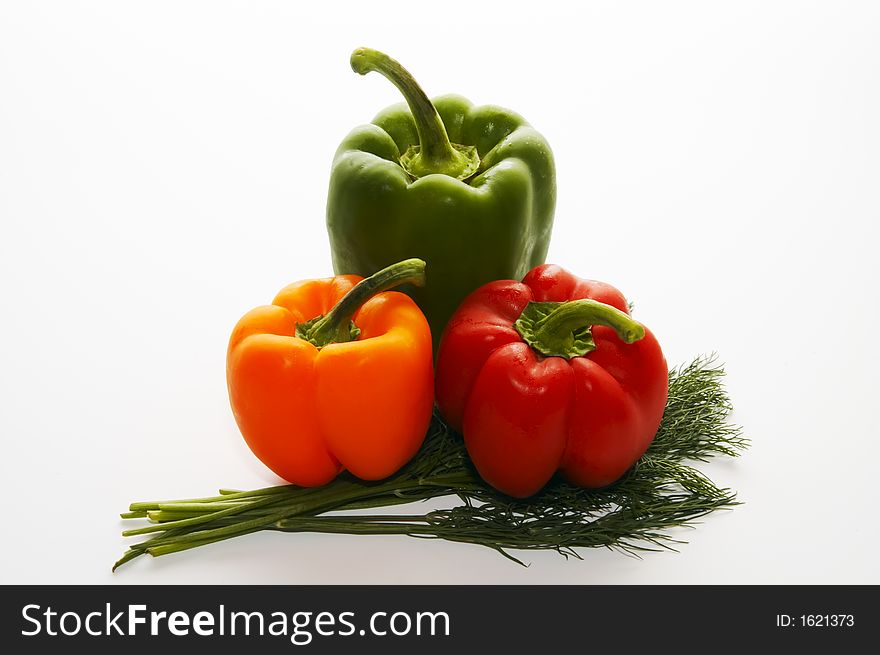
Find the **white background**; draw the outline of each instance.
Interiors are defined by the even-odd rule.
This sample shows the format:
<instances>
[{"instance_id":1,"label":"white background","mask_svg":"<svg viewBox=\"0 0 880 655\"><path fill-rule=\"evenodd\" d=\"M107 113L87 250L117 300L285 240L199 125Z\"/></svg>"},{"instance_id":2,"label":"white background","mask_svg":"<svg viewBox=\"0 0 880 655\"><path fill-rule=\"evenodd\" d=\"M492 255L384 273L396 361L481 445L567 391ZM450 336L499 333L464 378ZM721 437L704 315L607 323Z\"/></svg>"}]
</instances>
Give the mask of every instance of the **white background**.
<instances>
[{"instance_id":1,"label":"white background","mask_svg":"<svg viewBox=\"0 0 880 655\"><path fill-rule=\"evenodd\" d=\"M879 583L878 536L878 230L880 204L880 4L865 2L418 3L373 1L368 3L220 2L49 2L0 4L0 458L3 500L0 581L5 583ZM479 547L392 537L260 534L161 559L142 558L111 575L110 566L125 547L117 514L132 500L211 494L218 486L253 488L279 482L247 451L229 411L224 378L226 339L239 316L293 280L331 274L324 213L330 161L341 137L399 96L380 76L359 77L349 70L348 53L361 44L385 50L413 71L430 95L451 92L516 109L547 137L557 156L559 199L550 261L619 286L636 304L636 315L656 332L672 365L715 350L726 364L736 415L754 444L744 457L702 467L714 480L738 490L744 505L675 534L688 544L639 560L607 551L584 551L585 561L567 561L553 553L526 554L527 570Z\"/></svg>"}]
</instances>

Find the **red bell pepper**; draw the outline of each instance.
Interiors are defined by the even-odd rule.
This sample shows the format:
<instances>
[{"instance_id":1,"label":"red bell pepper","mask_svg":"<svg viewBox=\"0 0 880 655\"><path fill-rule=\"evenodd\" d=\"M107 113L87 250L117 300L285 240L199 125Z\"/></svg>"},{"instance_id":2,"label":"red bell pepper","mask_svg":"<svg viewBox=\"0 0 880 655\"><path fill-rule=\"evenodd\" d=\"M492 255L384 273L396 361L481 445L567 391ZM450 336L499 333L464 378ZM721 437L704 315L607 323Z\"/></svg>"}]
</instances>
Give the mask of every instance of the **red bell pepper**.
<instances>
[{"instance_id":1,"label":"red bell pepper","mask_svg":"<svg viewBox=\"0 0 880 655\"><path fill-rule=\"evenodd\" d=\"M522 282L503 280L484 285L467 297L448 323L441 340L437 362L436 397L439 408L450 425L462 433L470 456L483 479L501 491L515 497L527 497L541 489L558 470L571 483L592 488L607 486L621 477L647 449L659 426L668 394L668 369L659 344L649 330L631 318L625 296L607 283L580 279L556 265L541 265L529 272Z\"/></svg>"}]
</instances>

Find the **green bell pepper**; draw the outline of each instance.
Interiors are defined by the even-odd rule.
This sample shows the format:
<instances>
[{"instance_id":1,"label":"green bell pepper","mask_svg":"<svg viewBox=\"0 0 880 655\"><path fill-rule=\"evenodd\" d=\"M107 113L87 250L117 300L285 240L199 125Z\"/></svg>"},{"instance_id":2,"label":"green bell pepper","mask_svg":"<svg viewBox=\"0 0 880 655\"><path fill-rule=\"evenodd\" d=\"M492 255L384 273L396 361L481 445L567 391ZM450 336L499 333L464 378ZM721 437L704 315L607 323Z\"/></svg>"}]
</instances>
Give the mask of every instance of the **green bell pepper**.
<instances>
[{"instance_id":1,"label":"green bell pepper","mask_svg":"<svg viewBox=\"0 0 880 655\"><path fill-rule=\"evenodd\" d=\"M545 259L550 240L556 197L554 156L544 138L519 115L493 105L475 106L456 94L429 99L410 74L399 63L383 53L360 48L351 55L351 67L360 75L376 70L395 84L407 101L382 110L370 124L357 127L345 138L334 157L327 204L327 223L335 273L366 275L403 259L417 257L427 261L427 284L422 288L404 288L424 311L432 332L435 350L447 321L465 296L490 280L519 279Z\"/></svg>"}]
</instances>

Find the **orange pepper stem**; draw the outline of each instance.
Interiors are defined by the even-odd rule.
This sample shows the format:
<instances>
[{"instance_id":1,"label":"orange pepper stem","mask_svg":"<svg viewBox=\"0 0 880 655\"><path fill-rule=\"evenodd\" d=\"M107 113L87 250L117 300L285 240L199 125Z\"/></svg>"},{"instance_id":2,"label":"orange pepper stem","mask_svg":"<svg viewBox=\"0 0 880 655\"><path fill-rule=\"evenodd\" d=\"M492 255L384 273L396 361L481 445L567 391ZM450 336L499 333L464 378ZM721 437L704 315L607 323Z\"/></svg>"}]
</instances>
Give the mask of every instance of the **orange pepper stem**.
<instances>
[{"instance_id":1,"label":"orange pepper stem","mask_svg":"<svg viewBox=\"0 0 880 655\"><path fill-rule=\"evenodd\" d=\"M425 286L425 263L422 259L413 258L393 264L362 280L347 293L326 315L321 315L301 324L297 324L296 336L306 340L321 348L332 343L342 343L357 339L360 331L353 322L353 317L363 304L375 295L392 289L403 284L413 284L417 286Z\"/></svg>"}]
</instances>

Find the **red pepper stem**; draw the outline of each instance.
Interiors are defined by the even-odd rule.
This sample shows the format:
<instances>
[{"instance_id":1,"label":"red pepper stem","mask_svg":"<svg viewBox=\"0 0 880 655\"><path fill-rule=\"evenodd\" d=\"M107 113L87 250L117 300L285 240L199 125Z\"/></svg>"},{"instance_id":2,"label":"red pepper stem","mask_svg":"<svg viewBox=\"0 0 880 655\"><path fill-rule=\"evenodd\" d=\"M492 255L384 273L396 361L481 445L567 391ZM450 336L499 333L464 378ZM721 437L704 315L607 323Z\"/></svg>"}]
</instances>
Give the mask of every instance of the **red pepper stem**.
<instances>
[{"instance_id":1,"label":"red pepper stem","mask_svg":"<svg viewBox=\"0 0 880 655\"><path fill-rule=\"evenodd\" d=\"M592 335L592 325L602 325L612 328L625 343L632 343L644 337L645 329L627 314L610 305L590 299L581 299L563 302L529 302L514 325L523 340L537 352L546 357L562 357L566 359L583 356L597 348Z\"/></svg>"},{"instance_id":2,"label":"red pepper stem","mask_svg":"<svg viewBox=\"0 0 880 655\"><path fill-rule=\"evenodd\" d=\"M534 337L540 342L550 344L568 339L576 329L597 325L611 327L625 343L630 344L643 338L645 333L643 326L634 320L629 315L610 305L590 299L581 299L561 303L558 307L538 323Z\"/></svg>"},{"instance_id":3,"label":"red pepper stem","mask_svg":"<svg viewBox=\"0 0 880 655\"><path fill-rule=\"evenodd\" d=\"M297 336L304 338L320 348L332 343L340 343L353 340L359 333L352 320L356 312L370 299L376 295L407 283L422 287L425 283L425 263L422 259L413 258L393 264L362 280L356 285L325 315L317 317L305 323L297 325Z\"/></svg>"},{"instance_id":4,"label":"red pepper stem","mask_svg":"<svg viewBox=\"0 0 880 655\"><path fill-rule=\"evenodd\" d=\"M435 172L462 179L471 176L479 167L479 159L475 148L451 143L442 120L436 108L411 74L398 62L382 52L367 48L359 48L352 53L350 63L353 70L362 76L373 71L380 73L396 86L403 95L413 116L421 145L417 148L411 147L401 158L401 164L415 179Z\"/></svg>"}]
</instances>

